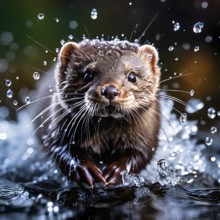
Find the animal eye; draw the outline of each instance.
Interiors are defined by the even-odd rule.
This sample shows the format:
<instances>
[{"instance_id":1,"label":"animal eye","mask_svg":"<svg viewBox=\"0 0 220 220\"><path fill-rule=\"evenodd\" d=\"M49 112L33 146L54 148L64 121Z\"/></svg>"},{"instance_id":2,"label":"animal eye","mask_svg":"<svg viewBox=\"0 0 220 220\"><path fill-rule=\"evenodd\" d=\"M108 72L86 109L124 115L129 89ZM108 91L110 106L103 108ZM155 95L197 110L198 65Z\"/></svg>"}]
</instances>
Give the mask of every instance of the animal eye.
<instances>
[{"instance_id":1,"label":"animal eye","mask_svg":"<svg viewBox=\"0 0 220 220\"><path fill-rule=\"evenodd\" d=\"M91 82L94 78L94 73L90 71L85 71L84 76L84 81L87 82Z\"/></svg>"},{"instance_id":2,"label":"animal eye","mask_svg":"<svg viewBox=\"0 0 220 220\"><path fill-rule=\"evenodd\" d=\"M129 82L135 83L137 81L136 76L137 75L133 72L130 72L128 75L128 81L131 81Z\"/></svg>"}]
</instances>

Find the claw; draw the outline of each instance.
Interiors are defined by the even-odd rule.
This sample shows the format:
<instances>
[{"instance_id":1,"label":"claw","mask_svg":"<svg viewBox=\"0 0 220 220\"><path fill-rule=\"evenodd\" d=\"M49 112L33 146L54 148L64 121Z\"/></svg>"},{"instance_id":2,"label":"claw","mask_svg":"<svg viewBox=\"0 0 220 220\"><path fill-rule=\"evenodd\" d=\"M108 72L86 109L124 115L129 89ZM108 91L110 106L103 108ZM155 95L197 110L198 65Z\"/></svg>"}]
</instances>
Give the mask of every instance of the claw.
<instances>
[{"instance_id":1,"label":"claw","mask_svg":"<svg viewBox=\"0 0 220 220\"><path fill-rule=\"evenodd\" d=\"M121 172L125 170L125 165L120 161L116 161L118 162L114 162L108 166L104 172L104 178L106 179L107 183L107 185L111 185L119 183L122 181Z\"/></svg>"},{"instance_id":2,"label":"claw","mask_svg":"<svg viewBox=\"0 0 220 220\"><path fill-rule=\"evenodd\" d=\"M81 162L74 170L71 176L71 179L75 180L80 187L83 183L89 184L88 185L93 188L94 186L94 182L100 182L106 184L106 180L103 176L102 172L96 165L93 161L87 159L82 161Z\"/></svg>"}]
</instances>

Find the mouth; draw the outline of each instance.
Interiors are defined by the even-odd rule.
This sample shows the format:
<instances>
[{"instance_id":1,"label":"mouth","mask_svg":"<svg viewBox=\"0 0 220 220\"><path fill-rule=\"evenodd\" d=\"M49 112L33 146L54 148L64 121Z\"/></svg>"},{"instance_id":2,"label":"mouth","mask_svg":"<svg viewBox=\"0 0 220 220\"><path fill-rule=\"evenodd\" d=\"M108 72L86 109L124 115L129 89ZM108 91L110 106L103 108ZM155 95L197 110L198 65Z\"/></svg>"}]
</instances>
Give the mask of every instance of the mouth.
<instances>
[{"instance_id":1,"label":"mouth","mask_svg":"<svg viewBox=\"0 0 220 220\"><path fill-rule=\"evenodd\" d=\"M119 107L118 109L116 106L110 105L108 105L100 109L97 113L98 113L97 116L102 117L107 117L112 116L110 117L118 118L122 117L122 115Z\"/></svg>"},{"instance_id":2,"label":"mouth","mask_svg":"<svg viewBox=\"0 0 220 220\"><path fill-rule=\"evenodd\" d=\"M116 107L111 105L109 105L105 107L104 110L108 115L112 115L112 114L116 113Z\"/></svg>"}]
</instances>

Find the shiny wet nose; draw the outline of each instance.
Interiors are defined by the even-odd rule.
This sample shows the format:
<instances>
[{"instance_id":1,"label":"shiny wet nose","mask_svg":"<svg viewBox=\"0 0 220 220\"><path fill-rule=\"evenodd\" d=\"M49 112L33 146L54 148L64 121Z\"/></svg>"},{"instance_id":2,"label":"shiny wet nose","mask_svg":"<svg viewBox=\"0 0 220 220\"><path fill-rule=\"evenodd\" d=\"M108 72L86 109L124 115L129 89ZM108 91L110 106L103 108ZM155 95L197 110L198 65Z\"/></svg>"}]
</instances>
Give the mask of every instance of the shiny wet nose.
<instances>
[{"instance_id":1,"label":"shiny wet nose","mask_svg":"<svg viewBox=\"0 0 220 220\"><path fill-rule=\"evenodd\" d=\"M117 95L118 96L120 92L117 90L117 88L111 85L109 86L105 86L107 87L102 88L101 93L101 95L105 96L106 98L112 100L110 99L114 99Z\"/></svg>"}]
</instances>

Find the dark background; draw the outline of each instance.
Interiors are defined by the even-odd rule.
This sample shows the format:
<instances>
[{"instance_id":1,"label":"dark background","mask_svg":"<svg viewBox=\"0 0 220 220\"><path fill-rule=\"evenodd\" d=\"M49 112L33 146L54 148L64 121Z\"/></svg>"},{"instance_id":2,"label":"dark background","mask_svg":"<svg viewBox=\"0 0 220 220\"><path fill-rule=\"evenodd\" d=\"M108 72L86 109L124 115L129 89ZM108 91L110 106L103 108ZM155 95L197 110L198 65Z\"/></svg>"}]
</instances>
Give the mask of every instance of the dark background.
<instances>
[{"instance_id":1,"label":"dark background","mask_svg":"<svg viewBox=\"0 0 220 220\"><path fill-rule=\"evenodd\" d=\"M219 116L214 120L207 118L207 108L214 107L218 112L220 109L219 92L220 84L220 66L219 62L220 42L220 0L211 0L207 1L197 0L133 0L129 1L123 0L104 0L100 1L96 0L47 0L43 1L35 0L8 0L1 2L0 11L0 94L1 106L5 105L9 107L10 111L8 118L16 119L16 109L23 104L26 96L31 96L30 91L34 89L37 81L33 79L33 74L36 70L41 74L41 78L55 63L53 60L56 55L56 48L60 48L62 39L68 41L68 36L73 34L73 40L77 41L81 41L84 34L88 38L95 38L98 36L108 40L113 36L117 36L122 40L124 35L128 40L133 41L140 37L155 16L157 16L147 30L145 36L142 37L140 43L150 43L155 45L159 52L160 58L160 65L162 69L162 80L180 73L192 73L191 75L175 79L164 83L170 89L177 89L189 91L195 90L194 98L199 98L205 103L205 107L196 114L189 115L189 118L199 120L202 124L200 129L209 129L213 124L218 126ZM170 94L187 102L191 97L188 93L170 92ZM201 33L197 34L193 32L193 25L197 22L204 22L204 27ZM91 17L91 12L94 7L97 11L98 15L94 21ZM70 21L76 21L78 25L76 29L71 29L69 26ZM6 93L9 88L14 92L13 98L7 98ZM174 32L174 26L173 22L180 22L180 29ZM3 35L8 32L13 38L7 42ZM10 87L5 86L5 79L10 79L13 83ZM43 13L45 17L42 21L38 19L38 13ZM177 108L184 112L184 106L177 104ZM193 48L199 45L199 51L195 52ZM18 106L13 104L14 99L18 101ZM171 46L175 47L173 51L167 50ZM184 45L188 45L189 49L184 49ZM47 61L47 65L43 66L43 61ZM60 22L55 22L57 17ZM5 60L8 65L5 68ZM44 52L48 49L48 53Z\"/></svg>"}]
</instances>

